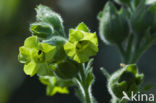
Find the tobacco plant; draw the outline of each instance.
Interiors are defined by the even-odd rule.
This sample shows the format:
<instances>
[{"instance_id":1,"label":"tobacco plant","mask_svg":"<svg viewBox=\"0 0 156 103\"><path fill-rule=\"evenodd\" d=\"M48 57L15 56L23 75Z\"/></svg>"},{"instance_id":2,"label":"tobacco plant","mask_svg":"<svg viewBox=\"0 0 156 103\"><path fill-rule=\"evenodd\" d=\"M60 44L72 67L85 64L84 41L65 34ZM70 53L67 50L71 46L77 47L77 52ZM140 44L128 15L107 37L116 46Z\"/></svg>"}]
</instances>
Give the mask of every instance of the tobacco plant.
<instances>
[{"instance_id":1,"label":"tobacco plant","mask_svg":"<svg viewBox=\"0 0 156 103\"><path fill-rule=\"evenodd\" d=\"M117 70L116 72L111 75L104 69L102 67L102 70L104 74L107 78L108 83L107 84L108 90L112 97L111 103L126 103L128 100L123 99L124 93L126 93L128 97L132 96L130 95L132 91L135 93L139 90L140 92L140 86L144 78L144 74L139 74L136 64L138 60L144 52L156 43L156 32L155 28L156 24L156 5L155 3L149 4L147 5L145 0L109 0L104 7L104 9L98 14L99 26L100 37L102 41L108 45L113 45L119 49L122 59L121 69ZM117 6L119 7L117 10Z\"/></svg>"},{"instance_id":2,"label":"tobacco plant","mask_svg":"<svg viewBox=\"0 0 156 103\"><path fill-rule=\"evenodd\" d=\"M24 42L24 46L19 47L19 53L18 58L19 62L24 63L24 70L25 74L31 76L37 75L41 83L47 86L46 91L46 95L52 96L56 94L56 93L67 94L71 91L68 90L69 87L75 87L75 95L79 98L82 103L98 103L93 96L91 89L95 79L92 66L93 60L91 57L96 55L98 51L98 41L96 33L92 33L86 25L82 22L75 28L69 29L69 35L66 34L64 30L63 21L60 15L49 8L40 4L36 9L37 14L36 17L36 21L30 25L30 29L32 36L28 37ZM139 90L142 83L144 79L144 75L140 74L136 64L141 55L150 47L156 43L156 29L155 31L156 23L156 4L151 4L147 5L145 0L109 0L106 4L103 10L98 14L99 26L100 37L102 41L108 45L113 45L117 47L120 52L122 59L121 69L119 69L113 73L111 76L105 69L101 68L102 71L107 78L108 83L107 84L108 90L112 97L111 103L126 103L129 101L123 98L125 92L129 98L132 91L135 93ZM116 4L119 8L117 9Z\"/></svg>"},{"instance_id":3,"label":"tobacco plant","mask_svg":"<svg viewBox=\"0 0 156 103\"><path fill-rule=\"evenodd\" d=\"M89 58L93 56L98 52L98 40L95 32L91 33L89 29L83 22L79 24L76 28L73 28L69 30L69 35L68 37L64 31L63 21L60 15L56 13L46 6L40 5L36 8L37 15L36 16L36 22L32 23L30 26L30 30L32 34L32 36L28 37L24 42L24 46L19 47L19 51L18 60L22 63L24 63L24 70L25 74L31 76L37 75L41 83L47 86L46 91L47 95L52 96L58 93L64 94L68 94L69 92L68 88L71 87L75 87L76 94L82 102L83 103L95 103L95 99L93 97L91 93L91 88L94 81L94 76L92 70L93 69L92 65L93 59Z\"/></svg>"}]
</instances>

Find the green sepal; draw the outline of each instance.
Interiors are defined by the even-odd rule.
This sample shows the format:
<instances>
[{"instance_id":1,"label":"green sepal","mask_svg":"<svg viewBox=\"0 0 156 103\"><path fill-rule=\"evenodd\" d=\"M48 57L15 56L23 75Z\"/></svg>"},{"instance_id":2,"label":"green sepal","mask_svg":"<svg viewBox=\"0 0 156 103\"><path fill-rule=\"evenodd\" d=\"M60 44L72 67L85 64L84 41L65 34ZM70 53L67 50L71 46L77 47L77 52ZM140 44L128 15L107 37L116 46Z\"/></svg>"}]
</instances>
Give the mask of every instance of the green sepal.
<instances>
[{"instance_id":1,"label":"green sepal","mask_svg":"<svg viewBox=\"0 0 156 103\"><path fill-rule=\"evenodd\" d=\"M52 71L50 69L50 65L49 67L48 63L44 62L46 63L43 63L37 64L37 75L40 76L53 76L54 75Z\"/></svg>"},{"instance_id":2,"label":"green sepal","mask_svg":"<svg viewBox=\"0 0 156 103\"><path fill-rule=\"evenodd\" d=\"M37 14L36 19L37 17L37 21L42 22L44 22L50 24L53 28L54 31L53 32L54 35L57 36L65 36L64 28L63 23L63 21L60 15L56 13L48 7L43 5L38 5L40 6L37 6L36 10Z\"/></svg>"},{"instance_id":3,"label":"green sepal","mask_svg":"<svg viewBox=\"0 0 156 103\"><path fill-rule=\"evenodd\" d=\"M45 40L42 42L52 45L54 45L56 48L55 52L56 50L54 57L53 55L53 60L50 62L56 62L64 60L66 57L67 56L64 50L64 44L66 43L66 39L64 37L58 36L53 36L52 38L48 40Z\"/></svg>"},{"instance_id":4,"label":"green sepal","mask_svg":"<svg viewBox=\"0 0 156 103\"><path fill-rule=\"evenodd\" d=\"M53 34L53 30L52 26L46 23L38 22L40 23L34 23L30 25L30 30L32 33L34 35L40 38L41 39L46 39L50 38Z\"/></svg>"},{"instance_id":5,"label":"green sepal","mask_svg":"<svg viewBox=\"0 0 156 103\"><path fill-rule=\"evenodd\" d=\"M76 78L76 76L81 68L82 68L80 64L74 61L70 60L65 60L67 61L62 61L51 65L52 70L53 70L57 77L61 78L62 79L68 79L66 80L70 79L73 79L75 76Z\"/></svg>"}]
</instances>

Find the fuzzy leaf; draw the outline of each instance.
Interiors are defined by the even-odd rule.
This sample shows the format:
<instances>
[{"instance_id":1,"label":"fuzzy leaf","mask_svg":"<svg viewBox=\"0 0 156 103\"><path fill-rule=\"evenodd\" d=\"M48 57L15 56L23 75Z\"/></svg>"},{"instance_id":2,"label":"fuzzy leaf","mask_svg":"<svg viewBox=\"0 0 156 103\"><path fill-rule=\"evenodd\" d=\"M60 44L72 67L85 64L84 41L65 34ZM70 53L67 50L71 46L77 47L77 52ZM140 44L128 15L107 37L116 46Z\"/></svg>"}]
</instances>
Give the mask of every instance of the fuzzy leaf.
<instances>
[{"instance_id":1,"label":"fuzzy leaf","mask_svg":"<svg viewBox=\"0 0 156 103\"><path fill-rule=\"evenodd\" d=\"M54 35L58 35L65 36L63 24L63 21L60 15L56 13L48 7L43 5L39 5L36 9L37 15L36 17L38 21L39 21L43 22L48 23L53 27L54 31Z\"/></svg>"}]
</instances>

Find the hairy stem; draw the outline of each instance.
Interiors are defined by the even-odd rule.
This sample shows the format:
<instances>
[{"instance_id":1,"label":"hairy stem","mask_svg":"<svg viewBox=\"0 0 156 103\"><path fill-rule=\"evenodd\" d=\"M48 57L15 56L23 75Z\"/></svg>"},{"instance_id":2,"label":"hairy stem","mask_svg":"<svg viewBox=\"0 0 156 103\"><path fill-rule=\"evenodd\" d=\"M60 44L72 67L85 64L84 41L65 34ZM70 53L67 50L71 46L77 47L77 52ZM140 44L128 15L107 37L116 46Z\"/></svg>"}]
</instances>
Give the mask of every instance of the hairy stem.
<instances>
[{"instance_id":1,"label":"hairy stem","mask_svg":"<svg viewBox=\"0 0 156 103\"><path fill-rule=\"evenodd\" d=\"M131 54L133 47L133 40L134 38L132 34L131 34L128 39L126 50L126 56L125 60L126 58L125 64L129 64L129 62L131 58Z\"/></svg>"},{"instance_id":2,"label":"hairy stem","mask_svg":"<svg viewBox=\"0 0 156 103\"><path fill-rule=\"evenodd\" d=\"M87 84L87 67L86 69L84 64L83 63L83 68L80 69L80 73L76 79L76 81L80 90L81 94L82 97L78 97L82 100L82 103L95 103L94 98L91 93L91 84L89 87Z\"/></svg>"},{"instance_id":3,"label":"hairy stem","mask_svg":"<svg viewBox=\"0 0 156 103\"><path fill-rule=\"evenodd\" d=\"M138 50L134 53L133 58L131 61L131 63L136 63L142 54L149 48L153 45L153 41L150 41L148 42L144 45Z\"/></svg>"},{"instance_id":4,"label":"hairy stem","mask_svg":"<svg viewBox=\"0 0 156 103\"><path fill-rule=\"evenodd\" d=\"M121 44L118 44L116 45L120 53L122 58L121 60L124 64L126 61L126 57L124 49Z\"/></svg>"}]
</instances>

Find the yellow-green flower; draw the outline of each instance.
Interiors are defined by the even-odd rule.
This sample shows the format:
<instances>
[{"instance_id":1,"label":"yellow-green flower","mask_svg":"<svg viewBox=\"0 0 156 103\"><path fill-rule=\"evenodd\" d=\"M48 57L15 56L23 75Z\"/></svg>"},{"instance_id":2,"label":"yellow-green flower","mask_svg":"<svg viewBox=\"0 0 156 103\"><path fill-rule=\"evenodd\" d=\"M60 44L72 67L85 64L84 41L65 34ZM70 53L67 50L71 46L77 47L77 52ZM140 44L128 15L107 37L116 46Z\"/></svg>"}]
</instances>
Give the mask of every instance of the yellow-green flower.
<instances>
[{"instance_id":1,"label":"yellow-green flower","mask_svg":"<svg viewBox=\"0 0 156 103\"><path fill-rule=\"evenodd\" d=\"M89 59L89 57L96 55L96 54L98 51L98 40L96 34L97 33L90 33L88 28L87 27L84 23L80 23L77 27L76 29L71 29L69 34L69 38L68 42L64 45L64 47L66 54L74 60L78 62L79 63L87 62Z\"/></svg>"},{"instance_id":2,"label":"yellow-green flower","mask_svg":"<svg viewBox=\"0 0 156 103\"><path fill-rule=\"evenodd\" d=\"M19 52L20 50L19 56L18 54L18 59L21 63L25 63L24 68L25 75L26 74L32 76L34 76L37 72L40 75L47 75L49 73L49 69L48 62L50 62L52 60L55 53L55 48L57 47L48 44L46 43L40 43L36 36L32 36L28 38L27 38L24 43L24 46L20 47Z\"/></svg>"},{"instance_id":3,"label":"yellow-green flower","mask_svg":"<svg viewBox=\"0 0 156 103\"><path fill-rule=\"evenodd\" d=\"M69 92L68 87L61 85L60 84L60 83L64 84L62 83L68 83L68 81L61 81L56 78L57 77L51 76L40 76L40 82L43 84L47 86L46 91L47 95L52 96L56 94L57 93L64 94L68 94Z\"/></svg>"}]
</instances>

